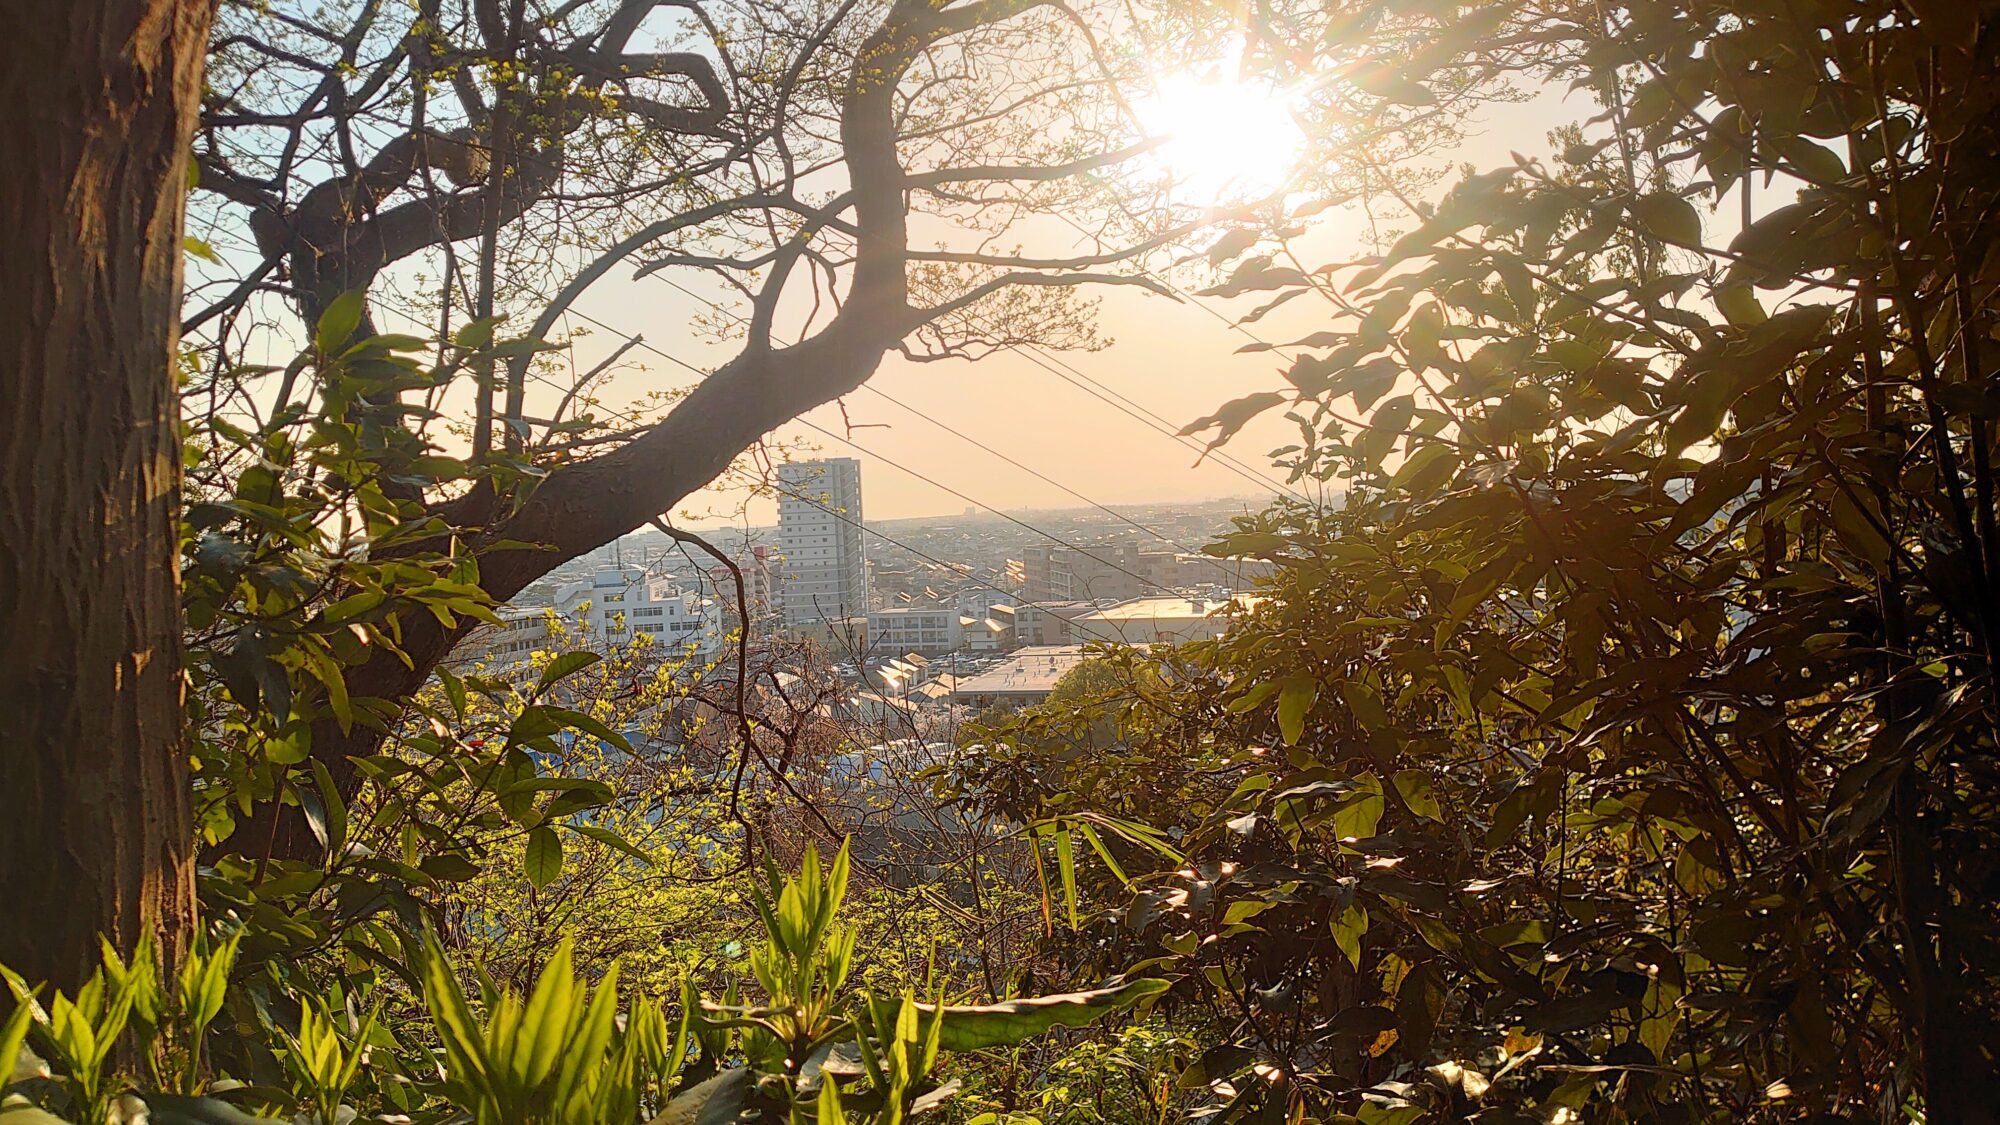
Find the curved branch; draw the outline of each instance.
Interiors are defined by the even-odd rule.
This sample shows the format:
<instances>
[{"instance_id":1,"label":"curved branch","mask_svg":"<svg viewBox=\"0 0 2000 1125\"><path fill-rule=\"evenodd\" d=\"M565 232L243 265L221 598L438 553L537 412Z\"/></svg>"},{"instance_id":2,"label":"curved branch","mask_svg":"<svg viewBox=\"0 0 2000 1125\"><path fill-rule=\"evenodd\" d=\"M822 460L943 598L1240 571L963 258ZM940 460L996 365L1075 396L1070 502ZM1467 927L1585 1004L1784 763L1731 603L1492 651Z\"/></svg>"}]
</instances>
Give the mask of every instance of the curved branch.
<instances>
[{"instance_id":1,"label":"curved branch","mask_svg":"<svg viewBox=\"0 0 2000 1125\"><path fill-rule=\"evenodd\" d=\"M976 165L959 168L940 169L908 176L907 183L913 187L927 187L951 183L978 181L1023 181L1046 182L1069 178L1088 172L1118 165L1158 148L1165 143L1165 138L1152 138L1121 149L1055 165Z\"/></svg>"},{"instance_id":2,"label":"curved branch","mask_svg":"<svg viewBox=\"0 0 2000 1125\"><path fill-rule=\"evenodd\" d=\"M1092 284L1138 287L1178 302L1182 300L1173 289L1150 276L1114 274L1017 272L1005 274L981 284L949 301L927 308L912 310L911 331L931 321L974 304L999 291L1014 287L1032 287L1055 288Z\"/></svg>"}]
</instances>

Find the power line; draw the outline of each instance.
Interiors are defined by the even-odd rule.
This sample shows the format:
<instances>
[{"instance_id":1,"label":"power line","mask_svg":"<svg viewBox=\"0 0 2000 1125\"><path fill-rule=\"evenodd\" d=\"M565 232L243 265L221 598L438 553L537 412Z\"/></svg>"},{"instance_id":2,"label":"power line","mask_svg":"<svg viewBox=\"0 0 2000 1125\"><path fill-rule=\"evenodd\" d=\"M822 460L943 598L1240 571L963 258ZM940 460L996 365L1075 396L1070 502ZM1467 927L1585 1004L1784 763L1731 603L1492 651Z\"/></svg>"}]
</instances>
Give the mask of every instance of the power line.
<instances>
[{"instance_id":1,"label":"power line","mask_svg":"<svg viewBox=\"0 0 2000 1125\"><path fill-rule=\"evenodd\" d=\"M987 510L1043 538L1074 550L1102 565L1130 576L1145 586L1151 584L1147 578L1093 553L1086 548L1038 527L904 465L867 448L849 438L835 433L800 417L796 422L833 440L838 441L917 478L968 503ZM646 342L642 338L625 332L584 313L576 312L579 316L606 331L632 342L636 346L705 376L707 372Z\"/></svg>"},{"instance_id":2,"label":"power line","mask_svg":"<svg viewBox=\"0 0 2000 1125\"><path fill-rule=\"evenodd\" d=\"M1174 423L1086 374L1072 364L1042 349L1019 343L1000 344L1004 350L1013 351L1107 405L1194 452L1208 456L1223 467L1262 489L1274 489L1284 492L1305 503L1311 503L1310 498L1283 482L1273 480L1224 450L1209 449L1197 440L1181 433ZM662 275L656 275L663 283L721 314L742 323L745 318ZM1080 494L1043 476L1045 481L1074 495ZM887 394L864 383L863 387L887 398ZM1060 364L1076 377L1072 377L1051 364ZM1019 464L989 448L988 452Z\"/></svg>"},{"instance_id":3,"label":"power line","mask_svg":"<svg viewBox=\"0 0 2000 1125\"><path fill-rule=\"evenodd\" d=\"M1090 395L1177 443L1200 453L1207 453L1220 465L1261 488L1282 490L1303 502L1310 502L1308 497L1287 485L1263 476L1224 451L1206 449L1200 442L1181 433L1169 422L1054 356L1016 348L1023 357ZM1068 368L1068 374L1054 364Z\"/></svg>"},{"instance_id":4,"label":"power line","mask_svg":"<svg viewBox=\"0 0 2000 1125\"><path fill-rule=\"evenodd\" d=\"M1035 477L1040 480L1073 496L1143 532L1181 550L1194 553L1194 549L1088 496L1053 479L1004 453L989 446L932 416L864 382L860 389L882 398L925 421Z\"/></svg>"},{"instance_id":5,"label":"power line","mask_svg":"<svg viewBox=\"0 0 2000 1125\"><path fill-rule=\"evenodd\" d=\"M1218 310L1200 299L1198 295L1189 293L1157 272L1139 264L1137 267L1141 275L1150 278L1165 287L1172 294L1201 309L1229 329L1239 333L1260 344L1280 358L1288 358L1279 346L1265 339L1246 327L1241 321ZM1057 213L1057 217L1086 239L1094 237L1089 232L1066 214ZM1081 377L1095 384L1096 380L1092 379L1064 361L1057 360ZM1287 486L1280 486L1303 501L1310 502L1309 498ZM1233 460L1228 454L1218 449L1212 451L1217 458ZM1115 396L1118 392L1111 391Z\"/></svg>"},{"instance_id":6,"label":"power line","mask_svg":"<svg viewBox=\"0 0 2000 1125\"><path fill-rule=\"evenodd\" d=\"M795 422L913 476L968 503L985 508L1004 519L1045 538L1076 551L1107 567L1125 574L1140 582L1142 586L1151 584L1147 578L1093 553L1080 545L1046 531L999 509L980 502L968 495L942 483L927 475L871 450L850 438L837 434L803 418L797 418Z\"/></svg>"},{"instance_id":7,"label":"power line","mask_svg":"<svg viewBox=\"0 0 2000 1125\"><path fill-rule=\"evenodd\" d=\"M1034 468L868 383L863 383L859 389L881 398L971 445L1031 475L1037 479L1167 544L1185 552L1196 553L1195 549L1094 499L1078 490L1062 483ZM745 318L661 275L661 281L691 298L740 323L745 323ZM1013 345L1007 345L1010 349L1019 350Z\"/></svg>"},{"instance_id":8,"label":"power line","mask_svg":"<svg viewBox=\"0 0 2000 1125\"><path fill-rule=\"evenodd\" d=\"M968 503L992 512L1034 534L1075 551L1108 568L1132 578L1141 584L1142 589L1153 584L1150 579L1103 557L1078 544L1040 528L994 506L980 501L965 493L949 486L919 471L867 448L851 438L835 433L805 419L801 416L796 422L830 439L841 442L859 451L913 476ZM625 332L576 308L568 311L601 329L625 340L634 346L646 350L695 374L707 377L710 372L669 353L645 341L639 336ZM1120 515L1107 506L1093 500L1081 493L1060 484L1006 456L962 434L957 435L962 438L1032 473L1047 482L1083 499L1088 503L1115 516ZM714 309L726 315L735 315L718 305L668 280L670 285L698 301L704 302ZM1174 546L1182 546L1158 532L1126 517L1118 516L1140 529ZM1063 377L1061 372L1049 367L1030 353L1023 351L1024 356ZM947 430L952 429L910 407L904 407ZM1255 476L1251 478L1261 485L1268 487L1272 482ZM637 422L628 415L617 415L613 415ZM1079 372L1077 374L1089 382L1096 383ZM887 394L878 390L877 394L889 399ZM1108 392L1119 398L1124 398L1116 392ZM1140 411L1145 409L1133 403ZM1159 415L1152 415L1154 419L1159 419ZM1180 436L1175 433L1176 440L1180 440ZM1299 499L1306 499L1300 494ZM898 401L897 405L904 405ZM957 430L950 431L957 434Z\"/></svg>"},{"instance_id":9,"label":"power line","mask_svg":"<svg viewBox=\"0 0 2000 1125\"><path fill-rule=\"evenodd\" d=\"M945 570L961 574L970 583L1010 598L1018 595L968 573L963 564L947 562L875 528L870 527L840 511L809 496L786 489L776 483L754 476L746 471L732 467L724 471L743 477L754 487L769 487L780 494L812 505L843 522ZM1123 639L1092 632L1094 638L1109 643L1121 643ZM1068 624L1081 629L1086 627L1071 619Z\"/></svg>"},{"instance_id":10,"label":"power line","mask_svg":"<svg viewBox=\"0 0 2000 1125\"><path fill-rule=\"evenodd\" d=\"M795 492L731 466L723 471L744 477L754 486L769 487L780 494L810 504L839 520L947 571L961 574L966 581L1012 599L1018 595L966 572L962 564L950 563L850 517L846 514L809 496ZM853 442L802 419L797 420L830 438L841 441L967 501L991 511L1044 538L1071 547L1103 564L1144 582L1145 578L1100 558L1079 547L937 482L926 476L870 451ZM660 357L705 377L707 372L644 341L578 310L569 311L600 328ZM649 425L637 416L606 406L607 414L638 427ZM1071 618L1067 624L1090 633L1095 639L1109 643L1123 643L1123 639L1092 631ZM563 388L551 378L531 372L531 376L557 389Z\"/></svg>"}]
</instances>

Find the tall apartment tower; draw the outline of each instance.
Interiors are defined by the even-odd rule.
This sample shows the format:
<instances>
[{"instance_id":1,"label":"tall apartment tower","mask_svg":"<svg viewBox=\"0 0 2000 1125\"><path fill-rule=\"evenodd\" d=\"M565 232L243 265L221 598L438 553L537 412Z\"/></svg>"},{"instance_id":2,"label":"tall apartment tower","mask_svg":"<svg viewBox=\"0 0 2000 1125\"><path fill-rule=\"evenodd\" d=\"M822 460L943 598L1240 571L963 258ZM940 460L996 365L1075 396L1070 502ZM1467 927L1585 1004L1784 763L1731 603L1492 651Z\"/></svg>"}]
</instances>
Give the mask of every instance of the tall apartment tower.
<instances>
[{"instance_id":1,"label":"tall apartment tower","mask_svg":"<svg viewBox=\"0 0 2000 1125\"><path fill-rule=\"evenodd\" d=\"M851 457L783 464L777 469L780 487L778 541L780 560L780 606L786 627L803 630L825 622L865 616L869 610L868 587L862 525L863 512L859 462Z\"/></svg>"}]
</instances>

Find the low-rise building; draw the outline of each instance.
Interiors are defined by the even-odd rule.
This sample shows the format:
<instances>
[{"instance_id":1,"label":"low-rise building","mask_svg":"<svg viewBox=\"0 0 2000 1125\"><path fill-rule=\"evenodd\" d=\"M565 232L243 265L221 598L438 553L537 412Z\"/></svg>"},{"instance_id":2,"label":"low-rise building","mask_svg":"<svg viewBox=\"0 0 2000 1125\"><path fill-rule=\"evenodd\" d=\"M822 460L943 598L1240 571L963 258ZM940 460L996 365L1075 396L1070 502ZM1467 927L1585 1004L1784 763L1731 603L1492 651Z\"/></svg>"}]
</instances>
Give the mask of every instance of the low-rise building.
<instances>
[{"instance_id":1,"label":"low-rise building","mask_svg":"<svg viewBox=\"0 0 2000 1125\"><path fill-rule=\"evenodd\" d=\"M1026 601L1039 602L1112 600L1135 598L1151 591L1140 570L1142 565L1137 544L1131 541L1092 544L1088 549L1043 543L1025 547L1020 570Z\"/></svg>"},{"instance_id":2,"label":"low-rise building","mask_svg":"<svg viewBox=\"0 0 2000 1125\"><path fill-rule=\"evenodd\" d=\"M586 640L611 645L626 644L642 634L671 649L689 651L698 658L709 658L722 648L724 630L721 603L688 590L670 578L656 576L637 566L601 566L589 579L565 586L556 593L555 613L579 627Z\"/></svg>"},{"instance_id":3,"label":"low-rise building","mask_svg":"<svg viewBox=\"0 0 2000 1125\"><path fill-rule=\"evenodd\" d=\"M910 700L874 691L863 690L844 697L835 707L835 718L846 722L857 723L892 738L909 736L917 729L917 705Z\"/></svg>"},{"instance_id":4,"label":"low-rise building","mask_svg":"<svg viewBox=\"0 0 2000 1125\"><path fill-rule=\"evenodd\" d=\"M763 622L776 612L774 597L775 581L775 556L767 545L757 544L746 554L735 559L735 573L727 566L720 564L708 567L705 573L714 596L723 603L724 613L733 621L738 615L736 580L739 574L743 583L743 596L752 622Z\"/></svg>"},{"instance_id":5,"label":"low-rise building","mask_svg":"<svg viewBox=\"0 0 2000 1125\"><path fill-rule=\"evenodd\" d=\"M867 615L869 647L882 652L899 654L912 652L928 656L948 653L960 648L964 633L961 614L955 605L913 606L876 610Z\"/></svg>"},{"instance_id":6,"label":"low-rise building","mask_svg":"<svg viewBox=\"0 0 2000 1125\"><path fill-rule=\"evenodd\" d=\"M1082 646L1031 646L1019 650L997 666L975 674L957 678L952 687L951 700L977 708L989 706L1020 707L1045 701L1061 677L1086 659Z\"/></svg>"},{"instance_id":7,"label":"low-rise building","mask_svg":"<svg viewBox=\"0 0 2000 1125\"><path fill-rule=\"evenodd\" d=\"M1136 541L1109 541L1077 546L1037 544L1024 548L1021 559L1008 561L1007 576L1021 585L1025 601L1041 603L1080 600L1101 602L1122 600L1201 588L1219 588L1242 592L1274 574L1275 565L1268 559L1217 557L1201 553L1141 549Z\"/></svg>"},{"instance_id":8,"label":"low-rise building","mask_svg":"<svg viewBox=\"0 0 2000 1125\"><path fill-rule=\"evenodd\" d=\"M789 634L819 649L829 660L844 662L864 662L869 652L869 619L865 616L851 616L817 621L798 627L788 627Z\"/></svg>"},{"instance_id":9,"label":"low-rise building","mask_svg":"<svg viewBox=\"0 0 2000 1125\"><path fill-rule=\"evenodd\" d=\"M1238 557L1219 557L1201 553L1162 551L1141 553L1139 570L1159 592L1177 591L1206 587L1217 587L1242 593L1274 575L1276 565L1269 559Z\"/></svg>"},{"instance_id":10,"label":"low-rise building","mask_svg":"<svg viewBox=\"0 0 2000 1125\"><path fill-rule=\"evenodd\" d=\"M1172 596L1138 598L1094 610L1076 617L1072 625L1085 638L1133 645L1168 644L1216 638L1228 631L1233 613L1253 607L1262 598L1252 595L1239 595L1224 599Z\"/></svg>"},{"instance_id":11,"label":"low-rise building","mask_svg":"<svg viewBox=\"0 0 2000 1125\"><path fill-rule=\"evenodd\" d=\"M673 656L689 655L698 660L712 659L723 647L727 632L722 603L685 588L671 578L659 576L637 566L611 564L599 567L587 578L567 583L556 590L553 605L545 607L504 607L496 612L502 623L481 628L466 638L452 657L455 663L466 665L485 663L499 671L508 666L526 664L535 651L625 646L642 634Z\"/></svg>"},{"instance_id":12,"label":"low-rise building","mask_svg":"<svg viewBox=\"0 0 2000 1125\"><path fill-rule=\"evenodd\" d=\"M1016 647L1012 642L1012 622L1000 620L989 613L978 615L961 615L960 622L962 640L961 647L966 651L974 653L997 653Z\"/></svg>"},{"instance_id":13,"label":"low-rise building","mask_svg":"<svg viewBox=\"0 0 2000 1125\"><path fill-rule=\"evenodd\" d=\"M501 624L480 626L463 639L449 658L452 665L463 668L484 664L490 666L497 672L507 666L526 663L532 653L550 647L551 610L547 608L503 607L496 612Z\"/></svg>"},{"instance_id":14,"label":"low-rise building","mask_svg":"<svg viewBox=\"0 0 2000 1125\"><path fill-rule=\"evenodd\" d=\"M947 673L943 673L908 690L907 695L912 702L922 704L935 704L951 702L956 692L960 677Z\"/></svg>"},{"instance_id":15,"label":"low-rise building","mask_svg":"<svg viewBox=\"0 0 2000 1125\"><path fill-rule=\"evenodd\" d=\"M1099 608L1095 603L1079 601L1062 601L1045 603L997 604L989 607L988 615L1007 636L1002 648L1044 645L1064 645L1077 643L1081 640L1102 639L1079 635L1075 627L1075 620Z\"/></svg>"}]
</instances>

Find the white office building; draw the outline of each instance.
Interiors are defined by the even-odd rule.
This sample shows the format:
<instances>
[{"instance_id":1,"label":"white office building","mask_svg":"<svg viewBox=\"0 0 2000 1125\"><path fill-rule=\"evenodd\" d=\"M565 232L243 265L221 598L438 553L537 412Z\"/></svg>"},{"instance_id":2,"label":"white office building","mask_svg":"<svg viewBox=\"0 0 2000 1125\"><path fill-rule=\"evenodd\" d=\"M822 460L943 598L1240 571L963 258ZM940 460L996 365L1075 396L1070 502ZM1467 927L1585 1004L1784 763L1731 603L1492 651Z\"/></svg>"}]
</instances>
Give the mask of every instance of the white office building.
<instances>
[{"instance_id":1,"label":"white office building","mask_svg":"<svg viewBox=\"0 0 2000 1125\"><path fill-rule=\"evenodd\" d=\"M549 608L503 607L498 612L501 624L478 629L453 656L460 665L487 664L497 673L528 666L534 653L587 649L599 650L629 645L641 634L651 638L663 659L710 661L724 650L732 626L725 618L725 605L718 599L704 597L672 579L635 566L611 564L598 567L591 576L559 586Z\"/></svg>"},{"instance_id":2,"label":"white office building","mask_svg":"<svg viewBox=\"0 0 2000 1125\"><path fill-rule=\"evenodd\" d=\"M612 565L598 568L591 578L566 585L555 594L556 614L581 629L589 642L621 646L643 633L675 654L691 651L698 659L710 658L721 649L724 637L723 605L717 600L704 598L670 578L652 574L640 567Z\"/></svg>"},{"instance_id":3,"label":"white office building","mask_svg":"<svg viewBox=\"0 0 2000 1125\"><path fill-rule=\"evenodd\" d=\"M779 504L780 606L785 626L795 630L809 629L822 623L866 616L869 606L859 461L848 457L779 465Z\"/></svg>"}]
</instances>

